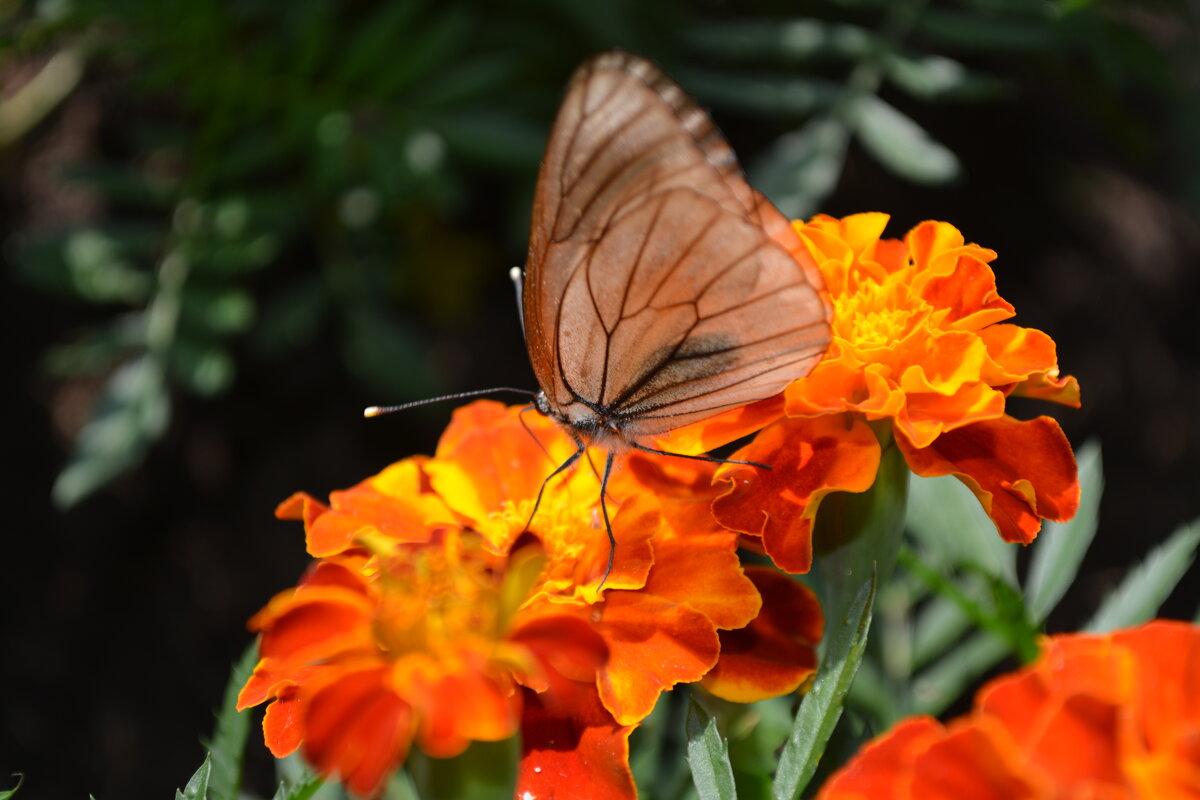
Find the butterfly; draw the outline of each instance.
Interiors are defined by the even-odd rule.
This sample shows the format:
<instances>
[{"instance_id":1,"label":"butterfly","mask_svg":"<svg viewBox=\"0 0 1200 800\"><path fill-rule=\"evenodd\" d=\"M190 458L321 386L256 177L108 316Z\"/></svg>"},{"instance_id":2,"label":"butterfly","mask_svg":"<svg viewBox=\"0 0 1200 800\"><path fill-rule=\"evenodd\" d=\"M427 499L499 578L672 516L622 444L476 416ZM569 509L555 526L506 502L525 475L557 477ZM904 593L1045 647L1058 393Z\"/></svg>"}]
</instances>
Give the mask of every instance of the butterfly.
<instances>
[{"instance_id":1,"label":"butterfly","mask_svg":"<svg viewBox=\"0 0 1200 800\"><path fill-rule=\"evenodd\" d=\"M829 311L819 273L785 216L746 182L732 150L704 111L653 63L627 52L607 52L584 63L572 77L550 135L537 180L521 300L525 341L539 388L533 405L571 434L578 448L542 485L577 462L591 444L607 449L599 499L611 549L603 582L611 571L616 544L604 498L615 455L631 449L714 462L722 459L661 451L643 444L648 438L780 393L789 382L810 372L830 343Z\"/></svg>"}]
</instances>

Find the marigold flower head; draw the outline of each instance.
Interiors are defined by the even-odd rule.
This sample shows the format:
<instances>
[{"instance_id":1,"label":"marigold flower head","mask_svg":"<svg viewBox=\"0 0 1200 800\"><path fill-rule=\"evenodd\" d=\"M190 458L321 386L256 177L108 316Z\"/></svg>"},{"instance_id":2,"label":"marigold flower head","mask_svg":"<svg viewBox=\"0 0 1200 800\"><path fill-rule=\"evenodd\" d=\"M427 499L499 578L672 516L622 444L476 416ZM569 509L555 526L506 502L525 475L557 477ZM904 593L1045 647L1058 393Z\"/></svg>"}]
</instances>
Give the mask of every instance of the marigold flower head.
<instances>
[{"instance_id":1,"label":"marigold flower head","mask_svg":"<svg viewBox=\"0 0 1200 800\"><path fill-rule=\"evenodd\" d=\"M1140 627L1105 635L1062 635L1045 639L1041 657L1029 667L992 681L978 693L973 712L944 726L928 716L907 719L867 745L823 786L816 800L933 800L967 798L1058 800L1065 798L1105 798L1109 800L1195 800L1200 797L1200 627L1180 622L1156 621Z\"/></svg>"},{"instance_id":2,"label":"marigold flower head","mask_svg":"<svg viewBox=\"0 0 1200 800\"><path fill-rule=\"evenodd\" d=\"M944 222L922 222L902 240L880 238L889 217L883 214L858 214L839 220L824 216L794 226L825 279L832 312L832 343L826 355L808 376L792 382L783 395L679 430L658 442L664 449L702 451L767 426L733 458L772 465L772 471L729 464L716 473L727 489L714 503L714 514L726 527L762 539L763 549L781 566L793 572L807 572L812 561L811 530L821 498L833 491L861 492L873 484L882 446L898 445L913 472L923 476L954 474L974 492L1006 541L1027 543L1035 537L1043 519L1070 519L1078 506L1078 484L1073 453L1057 422L1046 416L1023 422L1006 415L1006 398L1018 394L1078 406L1080 389L1074 378L1060 376L1053 339L1040 331L1006 323L1015 311L998 293L990 264L996 253L966 241L956 228Z\"/></svg>"},{"instance_id":3,"label":"marigold flower head","mask_svg":"<svg viewBox=\"0 0 1200 800\"><path fill-rule=\"evenodd\" d=\"M571 441L549 420L484 400L458 410L432 458L407 458L323 503L301 493L280 504L279 516L304 520L308 550L319 559L296 588L278 595L250 623L262 633L260 662L238 698L240 708L271 701L263 723L266 742L277 757L299 749L322 774L337 774L358 795L373 794L415 743L432 756L454 756L474 740L496 740L521 731L523 751L519 790L533 796L552 796L566 785L593 798L630 798L636 795L628 765L628 734L652 709L660 693L681 682L703 681L710 692L732 699L756 699L792 691L813 673L822 620L814 596L797 582L759 567L744 571L736 555L737 535L717 524L709 513L714 465L643 455L632 456L610 480L612 527L618 544L611 573L601 586L610 547L599 511L599 479L584 465L551 482L527 531L536 498L547 475L574 450ZM772 598L771 612L761 614L764 594Z\"/></svg>"}]
</instances>

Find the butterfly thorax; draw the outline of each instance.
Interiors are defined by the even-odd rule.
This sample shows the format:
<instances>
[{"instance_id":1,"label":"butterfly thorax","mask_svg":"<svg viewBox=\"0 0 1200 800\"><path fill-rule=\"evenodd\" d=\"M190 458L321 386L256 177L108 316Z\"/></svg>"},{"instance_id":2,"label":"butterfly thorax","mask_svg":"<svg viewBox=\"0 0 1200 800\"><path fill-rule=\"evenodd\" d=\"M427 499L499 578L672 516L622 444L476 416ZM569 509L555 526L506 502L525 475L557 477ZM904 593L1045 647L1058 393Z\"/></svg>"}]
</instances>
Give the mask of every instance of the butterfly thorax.
<instances>
[{"instance_id":1,"label":"butterfly thorax","mask_svg":"<svg viewBox=\"0 0 1200 800\"><path fill-rule=\"evenodd\" d=\"M619 452L632 446L632 442L627 434L621 417L604 413L603 409L598 409L585 402L574 402L566 407L555 407L543 390L537 394L534 400L534 405L537 411L559 423L574 437L586 444L602 447L611 451Z\"/></svg>"}]
</instances>

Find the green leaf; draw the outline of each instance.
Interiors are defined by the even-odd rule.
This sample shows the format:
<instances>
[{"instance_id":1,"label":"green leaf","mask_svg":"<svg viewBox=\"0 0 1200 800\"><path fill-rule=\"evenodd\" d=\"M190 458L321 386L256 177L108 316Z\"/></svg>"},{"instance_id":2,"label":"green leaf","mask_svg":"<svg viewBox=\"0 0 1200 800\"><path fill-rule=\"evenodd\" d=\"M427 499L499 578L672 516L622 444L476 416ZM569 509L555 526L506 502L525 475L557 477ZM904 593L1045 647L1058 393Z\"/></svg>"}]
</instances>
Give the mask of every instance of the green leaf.
<instances>
[{"instance_id":1,"label":"green leaf","mask_svg":"<svg viewBox=\"0 0 1200 800\"><path fill-rule=\"evenodd\" d=\"M209 780L211 771L211 764L210 757L206 755L205 759L199 769L195 772L182 791L176 790L176 800L206 800Z\"/></svg>"},{"instance_id":2,"label":"green leaf","mask_svg":"<svg viewBox=\"0 0 1200 800\"><path fill-rule=\"evenodd\" d=\"M842 713L843 704L857 671L866 647L876 589L877 574L873 571L868 581L861 586L837 627L826 631L827 644L814 685L801 704L790 736L782 751L775 781L773 797L777 800L795 800L806 787L816 770L827 743Z\"/></svg>"},{"instance_id":3,"label":"green leaf","mask_svg":"<svg viewBox=\"0 0 1200 800\"><path fill-rule=\"evenodd\" d=\"M955 179L961 171L959 161L952 151L934 139L912 119L873 94L856 96L847 109L847 117L852 123L863 146L886 168L897 175L913 182L925 184L941 184Z\"/></svg>"},{"instance_id":4,"label":"green leaf","mask_svg":"<svg viewBox=\"0 0 1200 800\"><path fill-rule=\"evenodd\" d=\"M720 58L729 60L780 61L792 64L818 59L859 59L869 55L877 44L877 37L873 32L854 25L810 19L787 21L729 20L716 24L704 24L695 26L683 32L685 42L709 58Z\"/></svg>"},{"instance_id":5,"label":"green leaf","mask_svg":"<svg viewBox=\"0 0 1200 800\"><path fill-rule=\"evenodd\" d=\"M470 798L474 800L511 800L514 796L517 766L520 754L520 743L517 736L497 742L474 741L462 754L449 759L429 757L419 752L411 754L407 763L407 768L416 785L419 796L425 798Z\"/></svg>"},{"instance_id":6,"label":"green leaf","mask_svg":"<svg viewBox=\"0 0 1200 800\"><path fill-rule=\"evenodd\" d=\"M233 668L226 687L213 738L208 747L212 768L209 783L213 800L237 800L241 784L244 752L251 725L252 715L248 710L239 712L236 707L239 692L250 676L258 660L258 646L257 641L248 646Z\"/></svg>"},{"instance_id":7,"label":"green leaf","mask_svg":"<svg viewBox=\"0 0 1200 800\"><path fill-rule=\"evenodd\" d=\"M912 694L915 704L914 712L934 715L940 714L956 700L982 675L1012 651L1010 643L990 633L980 631L949 652L939 662L917 675L912 684Z\"/></svg>"},{"instance_id":8,"label":"green leaf","mask_svg":"<svg viewBox=\"0 0 1200 800\"><path fill-rule=\"evenodd\" d=\"M930 566L944 571L969 564L1016 587L1015 546L1004 542L976 498L965 485L951 475L933 478L915 478L911 483L906 526L922 545L921 559Z\"/></svg>"},{"instance_id":9,"label":"green leaf","mask_svg":"<svg viewBox=\"0 0 1200 800\"><path fill-rule=\"evenodd\" d=\"M687 760L692 772L693 780L701 800L733 800L737 796L732 768L730 764L727 743L718 730L716 717L710 716L694 699L690 698L685 726L687 738Z\"/></svg>"},{"instance_id":10,"label":"green leaf","mask_svg":"<svg viewBox=\"0 0 1200 800\"><path fill-rule=\"evenodd\" d=\"M1109 595L1084 629L1093 632L1106 632L1135 625L1152 619L1160 607L1186 573L1195 559L1197 547L1200 543L1200 519L1179 528L1162 544L1150 552L1145 561L1131 570L1119 586Z\"/></svg>"},{"instance_id":11,"label":"green leaf","mask_svg":"<svg viewBox=\"0 0 1200 800\"><path fill-rule=\"evenodd\" d=\"M915 27L916 35L923 40L936 42L938 51L958 51L976 56L988 53L1050 52L1060 43L1051 19L1024 19L996 14L985 14L967 10L931 8L923 11Z\"/></svg>"},{"instance_id":12,"label":"green leaf","mask_svg":"<svg viewBox=\"0 0 1200 800\"><path fill-rule=\"evenodd\" d=\"M734 73L728 71L684 70L679 73L680 84L687 86L690 92L707 104L723 108L758 114L774 119L784 116L804 116L831 105L839 91L839 85L823 79L790 75Z\"/></svg>"},{"instance_id":13,"label":"green leaf","mask_svg":"<svg viewBox=\"0 0 1200 800\"><path fill-rule=\"evenodd\" d=\"M755 162L751 169L751 183L766 195L790 218L806 218L814 213L834 189L841 174L849 133L845 126L837 119L823 115L811 119L800 128L782 136L769 146L763 156Z\"/></svg>"},{"instance_id":14,"label":"green leaf","mask_svg":"<svg viewBox=\"0 0 1200 800\"><path fill-rule=\"evenodd\" d=\"M55 503L62 508L69 507L141 460L148 445L165 429L169 414L169 401L160 364L149 356L142 356L126 363L113 373L99 399L94 405L91 416L77 437L75 451L70 462L56 480L52 492Z\"/></svg>"},{"instance_id":15,"label":"green leaf","mask_svg":"<svg viewBox=\"0 0 1200 800\"><path fill-rule=\"evenodd\" d=\"M309 800L324 785L324 780L319 776L308 774L293 782L282 781L273 797L273 800Z\"/></svg>"},{"instance_id":16,"label":"green leaf","mask_svg":"<svg viewBox=\"0 0 1200 800\"><path fill-rule=\"evenodd\" d=\"M17 793L24 781L24 775L21 773L16 773L15 776L18 780L17 785L9 790L0 791L0 800L9 800Z\"/></svg>"},{"instance_id":17,"label":"green leaf","mask_svg":"<svg viewBox=\"0 0 1200 800\"><path fill-rule=\"evenodd\" d=\"M1035 622L1042 623L1056 606L1073 582L1098 527L1098 511L1103 488L1103 473L1100 446L1095 442L1084 445L1077 453L1080 487L1080 506L1074 518L1066 523L1046 522L1031 548L1033 552L1025 587L1027 608Z\"/></svg>"},{"instance_id":18,"label":"green leaf","mask_svg":"<svg viewBox=\"0 0 1200 800\"><path fill-rule=\"evenodd\" d=\"M967 100L993 99L1006 91L1008 85L999 79L973 72L960 62L940 55L910 55L892 51L883 54L883 64L886 76L892 83L912 96L925 101L935 101L952 99Z\"/></svg>"}]
</instances>

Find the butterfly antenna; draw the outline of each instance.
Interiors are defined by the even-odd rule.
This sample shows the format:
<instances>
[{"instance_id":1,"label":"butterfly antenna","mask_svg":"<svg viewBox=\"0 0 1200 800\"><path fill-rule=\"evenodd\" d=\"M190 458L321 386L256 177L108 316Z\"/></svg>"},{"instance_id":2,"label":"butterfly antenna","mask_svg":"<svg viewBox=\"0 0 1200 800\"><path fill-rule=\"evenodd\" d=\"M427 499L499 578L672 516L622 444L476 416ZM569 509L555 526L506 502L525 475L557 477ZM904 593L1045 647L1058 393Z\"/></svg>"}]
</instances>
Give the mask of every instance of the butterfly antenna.
<instances>
[{"instance_id":1,"label":"butterfly antenna","mask_svg":"<svg viewBox=\"0 0 1200 800\"><path fill-rule=\"evenodd\" d=\"M509 276L515 287L518 313L518 317L522 332L524 335L523 302L523 280L524 276L522 268L513 266L509 272Z\"/></svg>"},{"instance_id":2,"label":"butterfly antenna","mask_svg":"<svg viewBox=\"0 0 1200 800\"><path fill-rule=\"evenodd\" d=\"M365 418L371 418L404 410L445 401L477 397L502 392L510 392L536 398L536 392L524 389L509 387L496 387L492 388L456 393L390 406L371 406L364 409L363 414Z\"/></svg>"}]
</instances>

